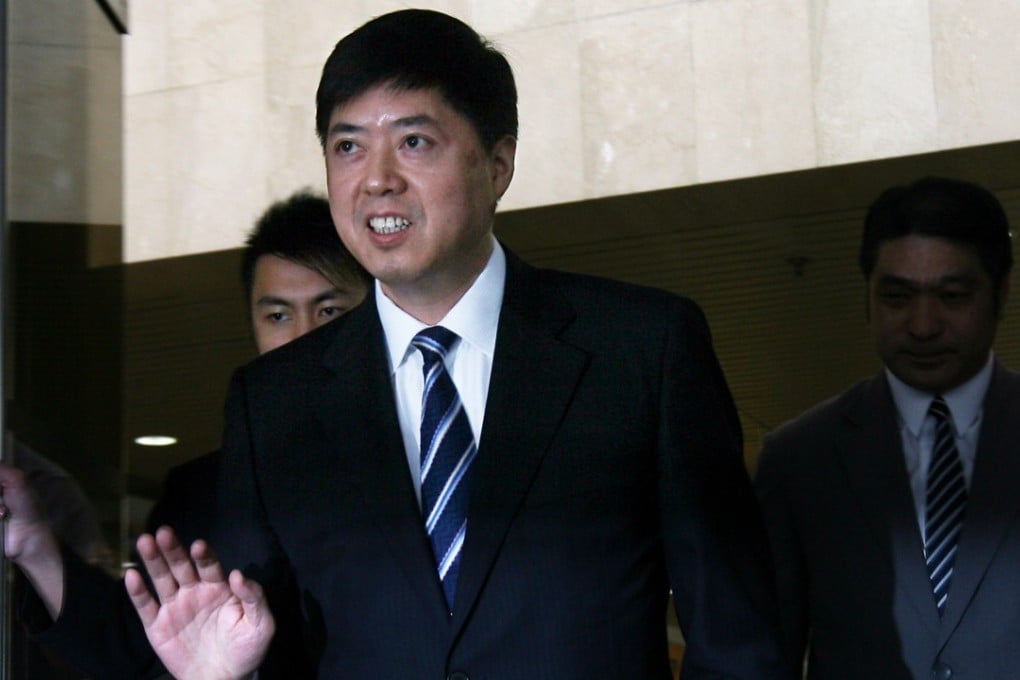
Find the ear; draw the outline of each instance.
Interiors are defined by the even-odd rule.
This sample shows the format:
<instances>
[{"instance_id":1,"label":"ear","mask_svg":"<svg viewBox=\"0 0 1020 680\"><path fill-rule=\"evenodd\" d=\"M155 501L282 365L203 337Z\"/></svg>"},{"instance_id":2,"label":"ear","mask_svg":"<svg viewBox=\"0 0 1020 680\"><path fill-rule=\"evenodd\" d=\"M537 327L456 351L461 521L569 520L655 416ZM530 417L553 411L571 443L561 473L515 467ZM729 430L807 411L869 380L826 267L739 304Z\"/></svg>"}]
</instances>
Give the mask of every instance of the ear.
<instances>
[{"instance_id":1,"label":"ear","mask_svg":"<svg viewBox=\"0 0 1020 680\"><path fill-rule=\"evenodd\" d=\"M871 319L871 284L870 277L865 278L864 301L865 322L870 323Z\"/></svg>"},{"instance_id":2,"label":"ear","mask_svg":"<svg viewBox=\"0 0 1020 680\"><path fill-rule=\"evenodd\" d=\"M1002 319L1009 294L1011 286L1011 273L1007 272L1003 277L998 290L996 317L999 321Z\"/></svg>"},{"instance_id":3,"label":"ear","mask_svg":"<svg viewBox=\"0 0 1020 680\"><path fill-rule=\"evenodd\" d=\"M491 179L495 195L498 201L509 187L515 170L516 138L510 135L504 135L494 146L490 154Z\"/></svg>"}]
</instances>

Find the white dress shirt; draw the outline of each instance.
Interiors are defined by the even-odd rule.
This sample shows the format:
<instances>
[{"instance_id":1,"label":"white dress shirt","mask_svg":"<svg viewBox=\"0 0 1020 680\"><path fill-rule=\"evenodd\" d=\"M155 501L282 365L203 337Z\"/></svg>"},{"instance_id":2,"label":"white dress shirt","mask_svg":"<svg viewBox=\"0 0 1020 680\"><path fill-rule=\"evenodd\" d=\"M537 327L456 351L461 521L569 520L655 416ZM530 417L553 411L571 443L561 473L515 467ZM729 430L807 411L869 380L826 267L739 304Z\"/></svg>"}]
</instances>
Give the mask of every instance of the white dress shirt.
<instances>
[{"instance_id":1,"label":"white dress shirt","mask_svg":"<svg viewBox=\"0 0 1020 680\"><path fill-rule=\"evenodd\" d=\"M935 395L917 390L901 381L886 369L886 373L898 413L903 451L921 535L924 537L927 476L935 437L935 418L928 415L929 406ZM952 426L968 489L972 478L983 412L983 402L992 374L993 362L991 354L987 363L976 375L966 382L942 394L951 412Z\"/></svg>"},{"instance_id":2,"label":"white dress shirt","mask_svg":"<svg viewBox=\"0 0 1020 680\"><path fill-rule=\"evenodd\" d=\"M506 258L501 246L493 239L494 247L488 263L469 289L438 324L457 334L461 339L447 356L445 363L464 406L476 443L480 441L506 275ZM380 284L376 281L376 303L386 340L398 415L411 477L420 503L420 424L424 386L422 357L420 351L410 344L414 336L427 326L402 310L383 294Z\"/></svg>"}]
</instances>

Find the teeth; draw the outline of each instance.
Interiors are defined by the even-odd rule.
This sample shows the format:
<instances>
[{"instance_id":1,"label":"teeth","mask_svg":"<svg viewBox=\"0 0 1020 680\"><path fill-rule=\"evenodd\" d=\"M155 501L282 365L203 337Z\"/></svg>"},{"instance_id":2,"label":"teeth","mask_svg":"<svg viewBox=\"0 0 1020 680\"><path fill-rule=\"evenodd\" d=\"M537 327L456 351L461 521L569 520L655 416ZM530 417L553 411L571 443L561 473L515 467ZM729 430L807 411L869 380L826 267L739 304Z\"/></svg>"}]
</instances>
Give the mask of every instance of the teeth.
<instances>
[{"instance_id":1,"label":"teeth","mask_svg":"<svg viewBox=\"0 0 1020 680\"><path fill-rule=\"evenodd\" d=\"M406 229L411 223L406 219L401 217L386 216L388 217L374 217L369 220L369 224L373 231L378 234L392 234Z\"/></svg>"}]
</instances>

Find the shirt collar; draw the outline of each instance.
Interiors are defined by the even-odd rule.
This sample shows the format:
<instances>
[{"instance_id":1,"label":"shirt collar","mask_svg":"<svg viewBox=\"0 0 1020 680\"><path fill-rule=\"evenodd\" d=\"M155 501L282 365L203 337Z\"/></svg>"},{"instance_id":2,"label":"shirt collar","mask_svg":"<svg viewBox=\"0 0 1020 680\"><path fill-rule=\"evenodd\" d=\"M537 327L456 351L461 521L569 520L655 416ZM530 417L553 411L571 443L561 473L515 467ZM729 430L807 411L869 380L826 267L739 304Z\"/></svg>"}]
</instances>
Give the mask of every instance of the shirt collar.
<instances>
[{"instance_id":1,"label":"shirt collar","mask_svg":"<svg viewBox=\"0 0 1020 680\"><path fill-rule=\"evenodd\" d=\"M487 264L469 289L439 323L459 336L463 342L472 345L491 359L494 353L495 342L506 277L506 256L498 241L493 238L494 247ZM385 295L377 279L374 284L376 305L387 343L391 375L402 363L411 349L410 343L415 334L428 326L402 310Z\"/></svg>"},{"instance_id":2,"label":"shirt collar","mask_svg":"<svg viewBox=\"0 0 1020 680\"><path fill-rule=\"evenodd\" d=\"M982 402L990 382L993 370L993 356L991 352L985 366L974 376L964 383L942 394L950 410L956 433L964 433L976 422L981 413ZM885 371L892 395L902 421L915 437L919 435L930 404L935 395L918 390L901 381L886 368Z\"/></svg>"}]
</instances>

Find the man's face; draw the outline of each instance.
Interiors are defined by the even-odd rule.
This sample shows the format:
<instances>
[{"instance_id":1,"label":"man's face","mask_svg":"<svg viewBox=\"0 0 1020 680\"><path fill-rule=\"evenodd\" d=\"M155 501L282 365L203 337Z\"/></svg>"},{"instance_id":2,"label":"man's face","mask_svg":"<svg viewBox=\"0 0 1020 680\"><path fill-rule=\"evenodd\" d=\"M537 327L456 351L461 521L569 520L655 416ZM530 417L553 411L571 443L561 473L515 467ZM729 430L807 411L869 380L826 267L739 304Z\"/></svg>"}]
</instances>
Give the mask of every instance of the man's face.
<instances>
[{"instance_id":1,"label":"man's face","mask_svg":"<svg viewBox=\"0 0 1020 680\"><path fill-rule=\"evenodd\" d=\"M250 308L253 333L258 352L262 354L278 347L342 315L360 304L367 292L365 286L359 283L339 288L317 272L304 266L273 255L262 255L255 262Z\"/></svg>"},{"instance_id":2,"label":"man's face","mask_svg":"<svg viewBox=\"0 0 1020 680\"><path fill-rule=\"evenodd\" d=\"M325 161L332 214L339 233L349 250L381 284L385 294L410 313L419 305L454 304L482 270L492 250L492 223L497 201L508 187L514 168L515 139L506 137L490 152L485 151L472 124L452 109L435 89L397 90L381 84L337 108L331 117L325 145Z\"/></svg>"},{"instance_id":3,"label":"man's face","mask_svg":"<svg viewBox=\"0 0 1020 680\"><path fill-rule=\"evenodd\" d=\"M894 375L910 386L929 393L941 393L959 385L975 375L988 359L998 320L993 284L973 249L942 238L911 235L885 242L879 246L876 265L868 281L870 318L869 323L879 356ZM1007 276L1002 285L999 302L1004 305L1009 280Z\"/></svg>"}]
</instances>

